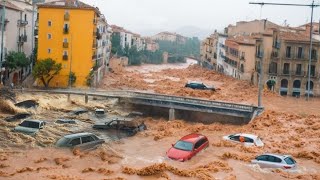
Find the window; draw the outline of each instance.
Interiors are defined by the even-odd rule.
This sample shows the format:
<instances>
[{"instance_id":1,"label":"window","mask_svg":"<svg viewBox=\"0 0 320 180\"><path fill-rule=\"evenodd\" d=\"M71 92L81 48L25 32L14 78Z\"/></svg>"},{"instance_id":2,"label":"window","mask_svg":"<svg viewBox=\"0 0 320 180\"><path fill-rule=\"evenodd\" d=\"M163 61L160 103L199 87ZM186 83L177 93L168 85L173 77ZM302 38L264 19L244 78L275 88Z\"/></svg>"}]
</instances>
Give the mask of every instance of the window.
<instances>
[{"instance_id":1,"label":"window","mask_svg":"<svg viewBox=\"0 0 320 180\"><path fill-rule=\"evenodd\" d=\"M267 161L268 160L268 156L266 155L263 155L256 157L256 160L261 161Z\"/></svg>"},{"instance_id":2,"label":"window","mask_svg":"<svg viewBox=\"0 0 320 180\"><path fill-rule=\"evenodd\" d=\"M50 21L48 21L48 26L51 27L52 26L52 22Z\"/></svg>"},{"instance_id":3,"label":"window","mask_svg":"<svg viewBox=\"0 0 320 180\"><path fill-rule=\"evenodd\" d=\"M79 145L81 142L80 143L80 138L75 138L77 139L73 139L69 144L71 144L73 146Z\"/></svg>"},{"instance_id":4,"label":"window","mask_svg":"<svg viewBox=\"0 0 320 180\"><path fill-rule=\"evenodd\" d=\"M52 39L52 35L50 34L47 35L48 39Z\"/></svg>"},{"instance_id":5,"label":"window","mask_svg":"<svg viewBox=\"0 0 320 180\"><path fill-rule=\"evenodd\" d=\"M314 49L312 49L311 57L313 60L317 60L317 51Z\"/></svg>"},{"instance_id":6,"label":"window","mask_svg":"<svg viewBox=\"0 0 320 180\"><path fill-rule=\"evenodd\" d=\"M268 159L269 162L275 162L280 163L282 160L279 158L273 156L269 156Z\"/></svg>"},{"instance_id":7,"label":"window","mask_svg":"<svg viewBox=\"0 0 320 180\"><path fill-rule=\"evenodd\" d=\"M269 73L277 73L277 63L275 62L271 62L269 66Z\"/></svg>"},{"instance_id":8,"label":"window","mask_svg":"<svg viewBox=\"0 0 320 180\"><path fill-rule=\"evenodd\" d=\"M51 53L51 49L49 47L48 52L49 55Z\"/></svg>"},{"instance_id":9,"label":"window","mask_svg":"<svg viewBox=\"0 0 320 180\"><path fill-rule=\"evenodd\" d=\"M205 143L207 142L207 140L203 138L204 139L201 139L195 144L194 149L198 149L200 147Z\"/></svg>"},{"instance_id":10,"label":"window","mask_svg":"<svg viewBox=\"0 0 320 180\"><path fill-rule=\"evenodd\" d=\"M240 141L239 138L239 136L230 135L229 138L232 140L236 141Z\"/></svg>"},{"instance_id":11,"label":"window","mask_svg":"<svg viewBox=\"0 0 320 180\"><path fill-rule=\"evenodd\" d=\"M291 46L287 46L286 51L286 56L287 58L291 58Z\"/></svg>"},{"instance_id":12,"label":"window","mask_svg":"<svg viewBox=\"0 0 320 180\"><path fill-rule=\"evenodd\" d=\"M82 144L94 141L94 140L91 136L87 136L85 137L81 137L82 141Z\"/></svg>"},{"instance_id":13,"label":"window","mask_svg":"<svg viewBox=\"0 0 320 180\"><path fill-rule=\"evenodd\" d=\"M302 64L297 64L296 67L296 75L302 75Z\"/></svg>"},{"instance_id":14,"label":"window","mask_svg":"<svg viewBox=\"0 0 320 180\"><path fill-rule=\"evenodd\" d=\"M249 143L253 143L254 142L253 139L246 137L244 137L245 141L245 142Z\"/></svg>"},{"instance_id":15,"label":"window","mask_svg":"<svg viewBox=\"0 0 320 180\"><path fill-rule=\"evenodd\" d=\"M311 65L311 76L315 76L316 72L315 74L315 65ZM309 67L308 65L308 69L309 71Z\"/></svg>"},{"instance_id":16,"label":"window","mask_svg":"<svg viewBox=\"0 0 320 180\"><path fill-rule=\"evenodd\" d=\"M296 161L290 157L288 157L283 160L289 165L291 165L296 163Z\"/></svg>"},{"instance_id":17,"label":"window","mask_svg":"<svg viewBox=\"0 0 320 180\"><path fill-rule=\"evenodd\" d=\"M283 72L283 74L289 74L289 72L290 64L288 63L284 63Z\"/></svg>"},{"instance_id":18,"label":"window","mask_svg":"<svg viewBox=\"0 0 320 180\"><path fill-rule=\"evenodd\" d=\"M298 51L297 58L301 59L302 57L303 59L303 48L302 47L298 47Z\"/></svg>"},{"instance_id":19,"label":"window","mask_svg":"<svg viewBox=\"0 0 320 180\"><path fill-rule=\"evenodd\" d=\"M63 42L66 43L68 42L68 39L66 38L64 38Z\"/></svg>"},{"instance_id":20,"label":"window","mask_svg":"<svg viewBox=\"0 0 320 180\"><path fill-rule=\"evenodd\" d=\"M27 15L26 13L24 19L25 17L25 21L27 21Z\"/></svg>"},{"instance_id":21,"label":"window","mask_svg":"<svg viewBox=\"0 0 320 180\"><path fill-rule=\"evenodd\" d=\"M63 55L66 56L68 55L68 51L63 51Z\"/></svg>"}]
</instances>

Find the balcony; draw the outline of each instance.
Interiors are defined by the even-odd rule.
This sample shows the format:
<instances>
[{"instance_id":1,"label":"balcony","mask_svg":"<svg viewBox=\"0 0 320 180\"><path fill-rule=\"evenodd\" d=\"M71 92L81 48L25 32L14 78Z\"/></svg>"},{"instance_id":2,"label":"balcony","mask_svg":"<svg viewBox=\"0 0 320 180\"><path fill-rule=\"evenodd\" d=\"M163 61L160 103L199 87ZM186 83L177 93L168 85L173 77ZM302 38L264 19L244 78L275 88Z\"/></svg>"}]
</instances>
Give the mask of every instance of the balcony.
<instances>
[{"instance_id":1,"label":"balcony","mask_svg":"<svg viewBox=\"0 0 320 180\"><path fill-rule=\"evenodd\" d=\"M70 14L69 13L65 13L64 16L64 21L69 21L70 19Z\"/></svg>"},{"instance_id":2,"label":"balcony","mask_svg":"<svg viewBox=\"0 0 320 180\"><path fill-rule=\"evenodd\" d=\"M37 36L39 31L40 30L36 29L34 31L34 35Z\"/></svg>"},{"instance_id":3,"label":"balcony","mask_svg":"<svg viewBox=\"0 0 320 180\"><path fill-rule=\"evenodd\" d=\"M18 38L18 43L22 43L27 42L27 35L20 35Z\"/></svg>"},{"instance_id":4,"label":"balcony","mask_svg":"<svg viewBox=\"0 0 320 180\"><path fill-rule=\"evenodd\" d=\"M92 56L92 60L96 60L97 59L97 55L96 54Z\"/></svg>"},{"instance_id":5,"label":"balcony","mask_svg":"<svg viewBox=\"0 0 320 180\"><path fill-rule=\"evenodd\" d=\"M69 27L64 27L63 30L64 35L65 34L69 34Z\"/></svg>"},{"instance_id":6,"label":"balcony","mask_svg":"<svg viewBox=\"0 0 320 180\"><path fill-rule=\"evenodd\" d=\"M93 43L92 48L96 49L97 47L97 43L95 43L97 42Z\"/></svg>"},{"instance_id":7,"label":"balcony","mask_svg":"<svg viewBox=\"0 0 320 180\"><path fill-rule=\"evenodd\" d=\"M68 60L68 55L63 55L63 60Z\"/></svg>"},{"instance_id":8,"label":"balcony","mask_svg":"<svg viewBox=\"0 0 320 180\"><path fill-rule=\"evenodd\" d=\"M279 58L279 53L277 51L273 51L271 54L271 57L274 58Z\"/></svg>"},{"instance_id":9,"label":"balcony","mask_svg":"<svg viewBox=\"0 0 320 180\"><path fill-rule=\"evenodd\" d=\"M245 57L244 56L240 56L240 60L245 61Z\"/></svg>"},{"instance_id":10,"label":"balcony","mask_svg":"<svg viewBox=\"0 0 320 180\"><path fill-rule=\"evenodd\" d=\"M102 38L102 34L98 31L97 30L95 34L96 38L96 39L100 40Z\"/></svg>"},{"instance_id":11,"label":"balcony","mask_svg":"<svg viewBox=\"0 0 320 180\"><path fill-rule=\"evenodd\" d=\"M18 20L17 23L18 27L23 27L27 25L28 23L28 21L24 20Z\"/></svg>"},{"instance_id":12,"label":"balcony","mask_svg":"<svg viewBox=\"0 0 320 180\"><path fill-rule=\"evenodd\" d=\"M68 48L69 47L69 43L67 42L63 42L63 48Z\"/></svg>"},{"instance_id":13,"label":"balcony","mask_svg":"<svg viewBox=\"0 0 320 180\"><path fill-rule=\"evenodd\" d=\"M275 41L274 48L279 49L280 49L281 46L280 41L277 41L276 43Z\"/></svg>"},{"instance_id":14,"label":"balcony","mask_svg":"<svg viewBox=\"0 0 320 180\"><path fill-rule=\"evenodd\" d=\"M269 75L277 76L275 75L279 74L275 71L273 71L269 69Z\"/></svg>"}]
</instances>

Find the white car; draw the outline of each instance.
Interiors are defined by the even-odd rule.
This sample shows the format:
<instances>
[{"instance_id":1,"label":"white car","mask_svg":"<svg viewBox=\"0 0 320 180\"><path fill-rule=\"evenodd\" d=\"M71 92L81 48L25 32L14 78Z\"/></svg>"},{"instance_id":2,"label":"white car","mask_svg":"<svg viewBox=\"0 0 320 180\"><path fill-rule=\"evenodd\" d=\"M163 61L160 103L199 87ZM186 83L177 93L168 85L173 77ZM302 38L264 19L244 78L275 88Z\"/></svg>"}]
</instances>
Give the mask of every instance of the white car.
<instances>
[{"instance_id":1,"label":"white car","mask_svg":"<svg viewBox=\"0 0 320 180\"><path fill-rule=\"evenodd\" d=\"M224 140L230 141L238 143L242 143L247 146L264 146L264 144L258 136L250 134L246 134L238 133L239 134L234 134L226 136L223 137Z\"/></svg>"},{"instance_id":2,"label":"white car","mask_svg":"<svg viewBox=\"0 0 320 180\"><path fill-rule=\"evenodd\" d=\"M250 162L253 164L257 164L262 168L278 168L288 170L293 170L297 168L296 161L291 157L293 156L287 155L268 154L263 154L258 156L253 160Z\"/></svg>"}]
</instances>

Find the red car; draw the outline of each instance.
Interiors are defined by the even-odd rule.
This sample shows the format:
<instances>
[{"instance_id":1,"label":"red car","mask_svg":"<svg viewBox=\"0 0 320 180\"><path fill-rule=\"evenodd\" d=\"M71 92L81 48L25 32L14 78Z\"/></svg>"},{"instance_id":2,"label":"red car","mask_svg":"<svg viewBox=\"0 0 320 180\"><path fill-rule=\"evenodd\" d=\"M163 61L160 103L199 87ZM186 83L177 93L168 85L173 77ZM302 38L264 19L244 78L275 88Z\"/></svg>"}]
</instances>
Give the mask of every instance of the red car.
<instances>
[{"instance_id":1,"label":"red car","mask_svg":"<svg viewBox=\"0 0 320 180\"><path fill-rule=\"evenodd\" d=\"M206 136L199 134L190 134L183 137L173 145L172 146L167 152L168 159L169 158L175 160L181 161L182 162L190 159L197 154L197 153L206 148L209 146L209 142Z\"/></svg>"}]
</instances>

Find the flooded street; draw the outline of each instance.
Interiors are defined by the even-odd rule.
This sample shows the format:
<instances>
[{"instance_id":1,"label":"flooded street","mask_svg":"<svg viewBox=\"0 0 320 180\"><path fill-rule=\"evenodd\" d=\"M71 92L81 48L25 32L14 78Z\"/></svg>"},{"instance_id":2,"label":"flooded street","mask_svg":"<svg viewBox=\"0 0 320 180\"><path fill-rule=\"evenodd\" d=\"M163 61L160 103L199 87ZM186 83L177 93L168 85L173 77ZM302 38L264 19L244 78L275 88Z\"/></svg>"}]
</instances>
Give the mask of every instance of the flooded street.
<instances>
[{"instance_id":1,"label":"flooded street","mask_svg":"<svg viewBox=\"0 0 320 180\"><path fill-rule=\"evenodd\" d=\"M143 120L147 126L147 130L138 133L134 136L123 138L114 133L107 133L103 130L93 130L92 125L96 123L103 123L115 118L125 118L131 111L118 105L115 99L90 98L89 103L85 104L84 97L78 96L71 96L71 102L66 101L68 96L36 93L32 94L17 94L17 101L33 99L39 103L39 107L35 109L17 109L8 101L2 104L3 107L10 107L16 112L22 112L26 111L32 113L32 119L46 120L47 124L36 136L30 136L10 131L21 121L13 122L7 122L1 119L8 117L10 113L0 113L0 179L76 179L94 180L101 179L142 179L146 180L157 179L247 179L320 179L320 114L319 110L320 100L314 98L311 102L307 102L302 98L281 97L271 92L265 91L263 101L266 111L258 118L246 125L240 126L217 124L205 125L200 123L177 120L170 121L151 117L137 117L137 119ZM108 74L100 89L127 89L175 95L195 97L249 104L256 104L257 88L244 81L239 81L196 66L194 61L188 60L186 64L163 65L144 65L140 67L129 67L121 74ZM190 133L200 133L206 135L209 140L209 147L188 161L184 162L174 161L166 158L166 151L181 137ZM78 132L92 132L107 141L103 146L93 151L87 152L71 151L67 149L59 149L54 147L55 142L62 136ZM291 154L298 163L298 169L293 171L287 171L276 169L262 169L256 165L251 165L250 160L263 153ZM265 147L248 147L222 140L223 136L235 133L246 133L255 134L262 138ZM218 91L212 92L188 89L183 86L188 80L199 81L215 86ZM58 119L75 119L78 123L64 125L53 123ZM95 117L94 110L98 108L105 109L106 117L102 118ZM69 113L80 108L86 109L90 112L75 116Z\"/></svg>"}]
</instances>

